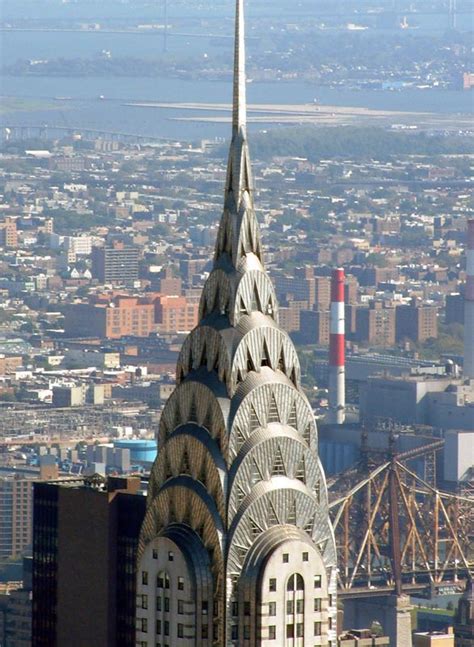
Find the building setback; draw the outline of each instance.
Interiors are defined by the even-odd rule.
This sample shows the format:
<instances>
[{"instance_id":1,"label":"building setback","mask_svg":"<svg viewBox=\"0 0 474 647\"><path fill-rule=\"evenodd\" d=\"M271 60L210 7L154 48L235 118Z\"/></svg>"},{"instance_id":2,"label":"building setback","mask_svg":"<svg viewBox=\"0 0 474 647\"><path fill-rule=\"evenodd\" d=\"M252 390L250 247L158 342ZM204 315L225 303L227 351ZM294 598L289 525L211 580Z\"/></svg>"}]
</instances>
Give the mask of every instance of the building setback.
<instances>
[{"instance_id":1,"label":"building setback","mask_svg":"<svg viewBox=\"0 0 474 647\"><path fill-rule=\"evenodd\" d=\"M34 493L33 576L33 632L32 647L80 647L97 645L111 647L135 647L135 565L138 536L145 509L145 498L138 491L141 482L136 478L110 478L105 482L99 478L94 480L62 481L35 484Z\"/></svg>"},{"instance_id":2,"label":"building setback","mask_svg":"<svg viewBox=\"0 0 474 647\"><path fill-rule=\"evenodd\" d=\"M278 326L278 306L273 286L264 268L261 242L253 204L253 187L246 132L243 0L237 0L232 138L225 191L224 210L217 237L213 268L202 292L199 324L185 340L177 364L177 386L163 409L158 434L159 452L150 475L146 514L140 535L137 581L137 644L141 647L171 646L176 647L258 647L294 645L336 646L336 546L329 516L326 485L318 457L317 432L313 412L300 386L300 368L296 351L287 333Z\"/></svg>"}]
</instances>

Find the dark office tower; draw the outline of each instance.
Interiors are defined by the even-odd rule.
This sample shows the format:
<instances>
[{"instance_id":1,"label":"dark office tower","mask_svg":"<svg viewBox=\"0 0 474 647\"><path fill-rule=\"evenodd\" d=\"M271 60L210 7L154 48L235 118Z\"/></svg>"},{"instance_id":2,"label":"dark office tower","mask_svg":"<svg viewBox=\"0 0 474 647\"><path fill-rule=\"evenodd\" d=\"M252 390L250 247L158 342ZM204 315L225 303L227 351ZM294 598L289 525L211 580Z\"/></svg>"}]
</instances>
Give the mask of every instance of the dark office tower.
<instances>
[{"instance_id":1,"label":"dark office tower","mask_svg":"<svg viewBox=\"0 0 474 647\"><path fill-rule=\"evenodd\" d=\"M459 293L451 293L446 296L445 313L445 323L448 325L455 323L458 324L464 324L464 298L463 294Z\"/></svg>"},{"instance_id":2,"label":"dark office tower","mask_svg":"<svg viewBox=\"0 0 474 647\"><path fill-rule=\"evenodd\" d=\"M263 264L263 256L253 199L254 194L246 133L243 0L237 0L232 141L229 158L223 212L217 237L214 266L202 294L199 323L185 341L178 360L176 388L163 410L158 435L159 452L150 476L146 515L140 537L137 582L137 643L140 647L173 646L228 647L336 645L336 547L329 517L326 485L317 450L317 431L312 410L300 387L300 368L296 351L288 335L279 327L275 292Z\"/></svg>"},{"instance_id":3,"label":"dark office tower","mask_svg":"<svg viewBox=\"0 0 474 647\"><path fill-rule=\"evenodd\" d=\"M138 279L138 263L139 253L137 248L126 244L122 241L116 240L104 247L94 247L92 254L92 275L102 283L130 284Z\"/></svg>"},{"instance_id":4,"label":"dark office tower","mask_svg":"<svg viewBox=\"0 0 474 647\"><path fill-rule=\"evenodd\" d=\"M33 577L33 647L135 647L135 633L136 557L139 531L145 511L145 497L137 492L141 482L135 478L110 478L106 481L98 477L89 480L63 481L34 484Z\"/></svg>"}]
</instances>

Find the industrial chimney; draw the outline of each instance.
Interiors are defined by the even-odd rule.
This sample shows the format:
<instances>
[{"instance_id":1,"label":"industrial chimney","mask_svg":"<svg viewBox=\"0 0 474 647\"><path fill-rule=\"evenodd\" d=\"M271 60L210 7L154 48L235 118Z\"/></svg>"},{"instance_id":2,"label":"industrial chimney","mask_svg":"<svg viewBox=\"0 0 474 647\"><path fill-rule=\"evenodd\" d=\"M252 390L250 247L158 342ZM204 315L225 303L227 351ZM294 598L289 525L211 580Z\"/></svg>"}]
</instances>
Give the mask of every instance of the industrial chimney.
<instances>
[{"instance_id":1,"label":"industrial chimney","mask_svg":"<svg viewBox=\"0 0 474 647\"><path fill-rule=\"evenodd\" d=\"M331 286L330 334L329 363L329 422L336 424L343 424L345 417L345 315L344 292L344 269L336 269L332 271Z\"/></svg>"},{"instance_id":2,"label":"industrial chimney","mask_svg":"<svg viewBox=\"0 0 474 647\"><path fill-rule=\"evenodd\" d=\"M466 262L466 280L465 291L464 314L464 376L468 378L474 378L474 219L468 220L467 239Z\"/></svg>"}]
</instances>

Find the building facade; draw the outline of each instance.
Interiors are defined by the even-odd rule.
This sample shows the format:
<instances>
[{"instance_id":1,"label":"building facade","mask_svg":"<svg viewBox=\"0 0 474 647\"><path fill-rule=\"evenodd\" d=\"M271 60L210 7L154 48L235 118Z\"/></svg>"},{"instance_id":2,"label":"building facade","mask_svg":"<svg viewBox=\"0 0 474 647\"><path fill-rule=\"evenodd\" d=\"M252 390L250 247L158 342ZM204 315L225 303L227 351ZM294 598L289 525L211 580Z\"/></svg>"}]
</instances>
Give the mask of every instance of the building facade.
<instances>
[{"instance_id":1,"label":"building facade","mask_svg":"<svg viewBox=\"0 0 474 647\"><path fill-rule=\"evenodd\" d=\"M198 321L198 314L199 306L191 300L183 296L177 296L159 295L154 301L155 315L155 319L158 329L162 333L167 334L179 332L187 332L193 329L196 325Z\"/></svg>"},{"instance_id":2,"label":"building facade","mask_svg":"<svg viewBox=\"0 0 474 647\"><path fill-rule=\"evenodd\" d=\"M312 311L309 310L300 312L300 341L305 344L315 344L328 345L329 343L330 325L330 315L329 311Z\"/></svg>"},{"instance_id":3,"label":"building facade","mask_svg":"<svg viewBox=\"0 0 474 647\"><path fill-rule=\"evenodd\" d=\"M150 476L146 516L141 530L137 571L137 644L141 647L162 646L277 647L336 646L336 546L329 518L326 484L317 451L317 432L313 412L300 387L300 368L294 345L278 324L278 306L273 286L264 268L259 232L254 210L252 180L246 133L243 13L243 0L237 0L232 141L229 159L223 215L217 237L214 266L202 294L199 323L184 342L177 365L177 386L163 410L158 435L159 452Z\"/></svg>"},{"instance_id":4,"label":"building facade","mask_svg":"<svg viewBox=\"0 0 474 647\"><path fill-rule=\"evenodd\" d=\"M416 302L409 305L398 306L396 309L396 341L402 341L408 339L417 342L422 342L438 336L438 308L434 306L422 305Z\"/></svg>"},{"instance_id":5,"label":"building facade","mask_svg":"<svg viewBox=\"0 0 474 647\"><path fill-rule=\"evenodd\" d=\"M11 217L6 216L0 223L0 246L8 249L18 248L18 234L17 230L16 219Z\"/></svg>"},{"instance_id":6,"label":"building facade","mask_svg":"<svg viewBox=\"0 0 474 647\"><path fill-rule=\"evenodd\" d=\"M115 240L110 244L102 248L96 247L92 248L92 275L101 283L131 284L139 278L139 252L137 248L126 244L123 241Z\"/></svg>"},{"instance_id":7,"label":"building facade","mask_svg":"<svg viewBox=\"0 0 474 647\"><path fill-rule=\"evenodd\" d=\"M115 477L110 479L68 480L36 484L34 491L33 578L33 647L80 647L98 645L112 647L135 647L135 563L139 532L145 509L145 499L138 491L140 479Z\"/></svg>"},{"instance_id":8,"label":"building facade","mask_svg":"<svg viewBox=\"0 0 474 647\"><path fill-rule=\"evenodd\" d=\"M0 479L0 558L18 558L31 545L32 533L32 494L33 482L31 478L5 477Z\"/></svg>"},{"instance_id":9,"label":"building facade","mask_svg":"<svg viewBox=\"0 0 474 647\"><path fill-rule=\"evenodd\" d=\"M356 320L355 341L364 342L377 346L390 347L395 344L396 334L395 316L396 310L392 307L386 307L382 302L376 301L372 301L369 307L358 307L356 310Z\"/></svg>"},{"instance_id":10,"label":"building facade","mask_svg":"<svg viewBox=\"0 0 474 647\"><path fill-rule=\"evenodd\" d=\"M146 299L118 295L112 299L105 298L88 303L78 303L67 305L64 311L65 317L65 333L67 337L96 337L102 339L119 339L125 336L147 337L156 330L155 321L155 306Z\"/></svg>"},{"instance_id":11,"label":"building facade","mask_svg":"<svg viewBox=\"0 0 474 647\"><path fill-rule=\"evenodd\" d=\"M464 593L459 601L457 611L455 618L454 630L455 634L455 647L474 647L474 583L472 579L468 582Z\"/></svg>"}]
</instances>

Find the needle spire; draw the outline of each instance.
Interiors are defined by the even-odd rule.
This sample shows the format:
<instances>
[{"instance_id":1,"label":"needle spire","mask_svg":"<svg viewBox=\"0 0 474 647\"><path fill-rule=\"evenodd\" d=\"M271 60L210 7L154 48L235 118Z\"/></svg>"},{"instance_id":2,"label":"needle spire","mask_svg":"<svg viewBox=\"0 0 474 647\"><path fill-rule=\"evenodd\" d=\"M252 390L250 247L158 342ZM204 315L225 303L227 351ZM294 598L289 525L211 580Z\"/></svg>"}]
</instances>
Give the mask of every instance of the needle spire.
<instances>
[{"instance_id":1,"label":"needle spire","mask_svg":"<svg viewBox=\"0 0 474 647\"><path fill-rule=\"evenodd\" d=\"M233 92L233 118L232 122L233 130L233 135L246 125L246 85L245 62L245 36L244 13L244 0L236 0L235 38L234 65Z\"/></svg>"}]
</instances>

